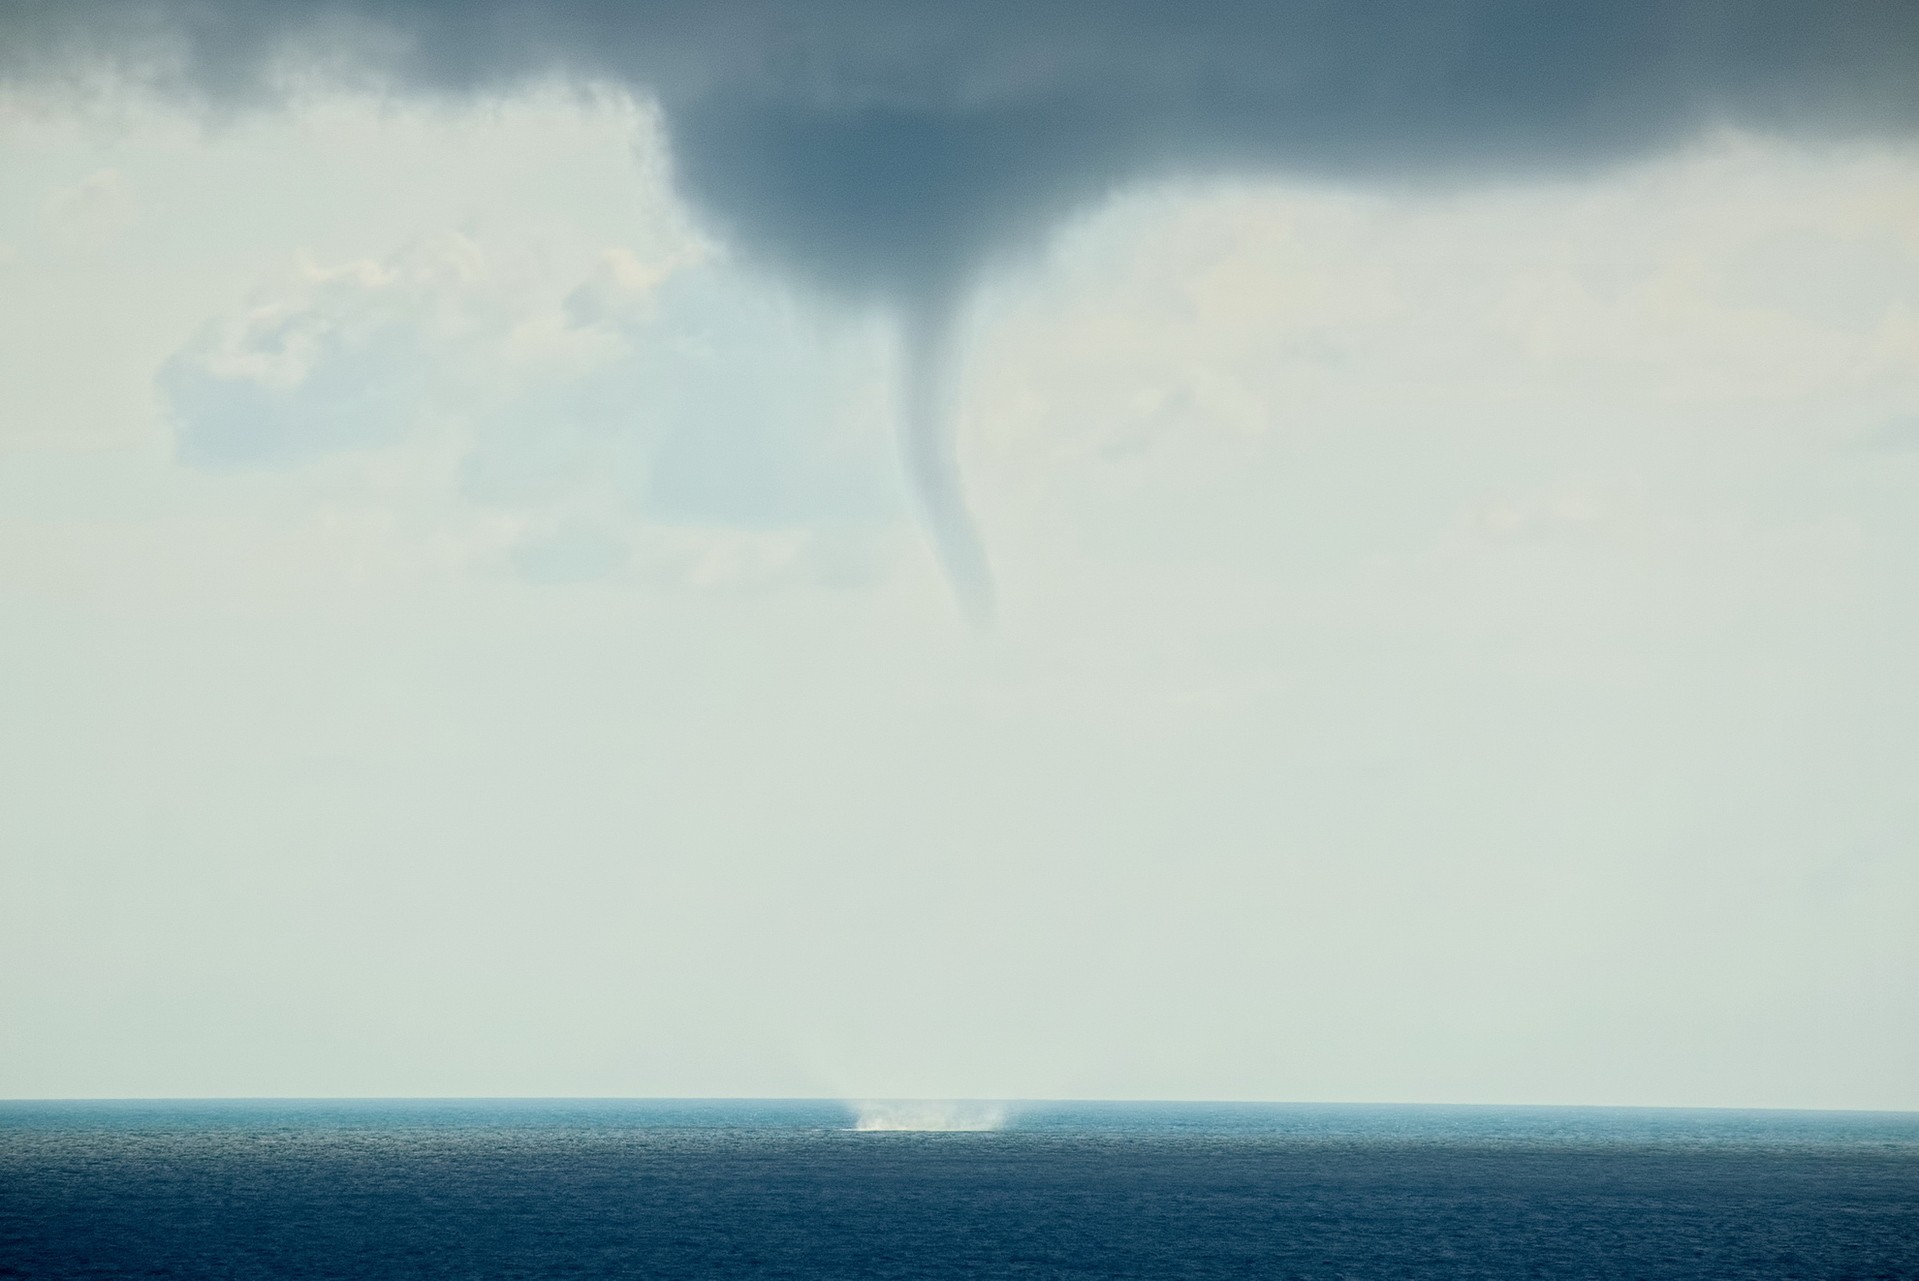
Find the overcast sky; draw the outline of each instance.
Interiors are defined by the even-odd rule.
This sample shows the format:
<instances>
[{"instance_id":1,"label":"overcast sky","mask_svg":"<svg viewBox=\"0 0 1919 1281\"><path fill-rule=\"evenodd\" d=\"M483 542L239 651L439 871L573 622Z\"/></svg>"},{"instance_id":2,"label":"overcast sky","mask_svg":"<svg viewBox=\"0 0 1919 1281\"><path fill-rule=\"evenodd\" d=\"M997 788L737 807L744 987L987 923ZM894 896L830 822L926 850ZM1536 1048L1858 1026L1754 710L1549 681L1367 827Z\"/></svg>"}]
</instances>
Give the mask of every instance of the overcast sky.
<instances>
[{"instance_id":1,"label":"overcast sky","mask_svg":"<svg viewBox=\"0 0 1919 1281\"><path fill-rule=\"evenodd\" d=\"M34 5L1 7L0 256L0 1096L552 1094L1210 1098L1919 1108L1919 147L1883 48L1820 53L1761 77L1702 55L1560 65L1558 34L1530 35L1576 103L1475 64L1361 112L1299 90L1352 127L1297 123L1259 77L1194 109L1192 84L1120 37L1034 62L1034 30L846 33L871 14L851 2L767 83L697 30L669 68L531 38L431 65L369 35L288 70L279 46L87 46ZM897 438L924 316L941 332L934 477L902 475ZM1306 43L1287 85L1382 61L1406 84L1408 47L1363 32ZM965 555L975 536L998 602L983 625ZM430 33L438 5L398 5Z\"/></svg>"}]
</instances>

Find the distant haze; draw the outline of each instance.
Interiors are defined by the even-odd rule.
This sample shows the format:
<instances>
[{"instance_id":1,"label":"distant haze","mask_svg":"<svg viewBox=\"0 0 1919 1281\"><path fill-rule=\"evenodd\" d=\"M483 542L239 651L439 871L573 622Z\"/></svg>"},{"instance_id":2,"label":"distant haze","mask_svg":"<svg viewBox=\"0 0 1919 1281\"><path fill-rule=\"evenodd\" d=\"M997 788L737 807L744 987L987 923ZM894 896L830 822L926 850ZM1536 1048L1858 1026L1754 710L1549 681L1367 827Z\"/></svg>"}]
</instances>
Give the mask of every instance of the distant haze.
<instances>
[{"instance_id":1,"label":"distant haze","mask_svg":"<svg viewBox=\"0 0 1919 1281\"><path fill-rule=\"evenodd\" d=\"M1919 597L1919 9L1909 4L693 4L0 0L0 1095L725 1095L847 1098L874 1126L991 1125L992 1108L857 1100L1124 1097L1919 1107L1919 801Z\"/></svg>"}]
</instances>

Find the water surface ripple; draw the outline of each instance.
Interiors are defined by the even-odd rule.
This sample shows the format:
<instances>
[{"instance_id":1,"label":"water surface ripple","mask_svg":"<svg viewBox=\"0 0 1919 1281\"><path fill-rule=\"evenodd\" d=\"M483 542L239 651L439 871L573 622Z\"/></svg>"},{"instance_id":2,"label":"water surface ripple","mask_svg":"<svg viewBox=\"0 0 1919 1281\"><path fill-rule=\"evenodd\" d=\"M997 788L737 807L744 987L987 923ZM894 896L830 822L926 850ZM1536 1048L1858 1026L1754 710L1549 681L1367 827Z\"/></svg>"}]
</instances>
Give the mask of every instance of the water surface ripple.
<instances>
[{"instance_id":1,"label":"water surface ripple","mask_svg":"<svg viewBox=\"0 0 1919 1281\"><path fill-rule=\"evenodd\" d=\"M836 1103L454 1102L0 1103L0 1277L380 1278L1112 1278L1919 1278L1919 1115L1901 1114L1103 1104L1011 1104L998 1131L858 1131L855 1111Z\"/></svg>"}]
</instances>

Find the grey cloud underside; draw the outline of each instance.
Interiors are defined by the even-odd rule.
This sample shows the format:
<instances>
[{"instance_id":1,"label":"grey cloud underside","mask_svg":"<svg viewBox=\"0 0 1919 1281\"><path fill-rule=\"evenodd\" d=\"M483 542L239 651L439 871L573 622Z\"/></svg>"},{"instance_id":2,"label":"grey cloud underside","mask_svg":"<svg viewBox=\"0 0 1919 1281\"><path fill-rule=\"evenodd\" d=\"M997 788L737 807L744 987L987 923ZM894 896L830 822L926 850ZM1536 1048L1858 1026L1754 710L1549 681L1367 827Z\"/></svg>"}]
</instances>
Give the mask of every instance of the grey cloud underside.
<instances>
[{"instance_id":1,"label":"grey cloud underside","mask_svg":"<svg viewBox=\"0 0 1919 1281\"><path fill-rule=\"evenodd\" d=\"M1063 216L1128 183L1169 175L1276 171L1358 182L1457 181L1590 167L1646 154L1720 122L1821 137L1907 137L1919 127L1919 3L1612 0L1602 4L1419 0L1410 3L1072 0L858 0L617 3L604 0L7 0L0 4L0 69L38 81L101 69L230 106L265 100L316 77L400 92L476 95L547 78L632 89L658 100L669 127L680 189L739 249L839 295L889 303L929 335L984 265L1030 244ZM925 436L905 443L923 498L955 576L984 571L953 482L942 410L908 411ZM912 358L915 403L940 379L931 347Z\"/></svg>"},{"instance_id":2,"label":"grey cloud underside","mask_svg":"<svg viewBox=\"0 0 1919 1281\"><path fill-rule=\"evenodd\" d=\"M1279 169L1340 179L1450 178L1589 165L1645 152L1717 121L1828 134L1906 134L1919 124L1919 6L1904 1L1807 3L1612 0L1598 5L1499 2L1320 3L1088 0L855 0L620 3L594 0L7 0L0 4L0 63L16 78L104 68L225 103L255 102L314 75L398 91L483 94L545 77L622 86L656 97L665 109L684 191L743 245L838 291L896 299L955 288L996 251L1016 246L1071 209L1129 181L1168 173Z\"/></svg>"}]
</instances>

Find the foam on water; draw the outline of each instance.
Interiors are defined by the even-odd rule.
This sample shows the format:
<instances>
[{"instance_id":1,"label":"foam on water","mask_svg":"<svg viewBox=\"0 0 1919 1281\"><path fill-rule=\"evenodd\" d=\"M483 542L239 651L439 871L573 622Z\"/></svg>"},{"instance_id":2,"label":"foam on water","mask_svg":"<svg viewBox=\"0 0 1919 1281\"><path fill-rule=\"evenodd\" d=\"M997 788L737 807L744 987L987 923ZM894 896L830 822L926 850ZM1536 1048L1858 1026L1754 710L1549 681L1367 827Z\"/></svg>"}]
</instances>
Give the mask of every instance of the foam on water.
<instances>
[{"instance_id":1,"label":"foam on water","mask_svg":"<svg viewBox=\"0 0 1919 1281\"><path fill-rule=\"evenodd\" d=\"M1000 1130L1006 1122L1007 1110L1003 1103L959 1100L884 1100L853 1103L855 1117L854 1129L858 1131L949 1132L982 1132Z\"/></svg>"}]
</instances>

